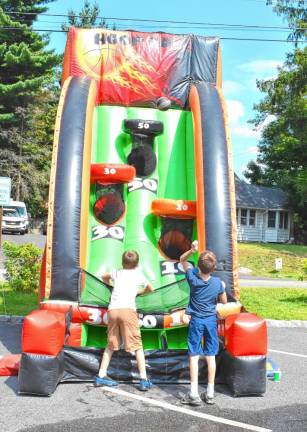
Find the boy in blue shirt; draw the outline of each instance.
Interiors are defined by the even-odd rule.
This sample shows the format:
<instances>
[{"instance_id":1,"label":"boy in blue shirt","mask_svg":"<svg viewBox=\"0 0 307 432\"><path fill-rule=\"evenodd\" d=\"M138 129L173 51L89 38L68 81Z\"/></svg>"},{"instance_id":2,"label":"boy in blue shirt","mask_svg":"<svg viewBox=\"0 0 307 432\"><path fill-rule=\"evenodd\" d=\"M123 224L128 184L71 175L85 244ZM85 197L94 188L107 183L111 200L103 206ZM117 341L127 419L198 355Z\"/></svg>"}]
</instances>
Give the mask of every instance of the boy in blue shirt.
<instances>
[{"instance_id":1,"label":"boy in blue shirt","mask_svg":"<svg viewBox=\"0 0 307 432\"><path fill-rule=\"evenodd\" d=\"M227 303L227 298L223 283L218 277L210 276L216 265L216 257L211 251L203 251L199 256L197 268L191 268L188 259L192 254L198 250L198 242L194 241L190 250L181 255L180 261L186 273L186 277L190 287L190 300L186 310L186 314L191 316L188 332L188 352L189 356L191 385L190 392L181 399L182 404L200 405L202 400L208 404L214 404L214 384L216 368L215 357L218 353L219 345L217 327L217 320L216 305L218 301L222 303ZM198 391L198 363L200 354L206 357L208 369L208 382L207 391L199 396ZM204 346L202 346L202 340L204 337Z\"/></svg>"}]
</instances>

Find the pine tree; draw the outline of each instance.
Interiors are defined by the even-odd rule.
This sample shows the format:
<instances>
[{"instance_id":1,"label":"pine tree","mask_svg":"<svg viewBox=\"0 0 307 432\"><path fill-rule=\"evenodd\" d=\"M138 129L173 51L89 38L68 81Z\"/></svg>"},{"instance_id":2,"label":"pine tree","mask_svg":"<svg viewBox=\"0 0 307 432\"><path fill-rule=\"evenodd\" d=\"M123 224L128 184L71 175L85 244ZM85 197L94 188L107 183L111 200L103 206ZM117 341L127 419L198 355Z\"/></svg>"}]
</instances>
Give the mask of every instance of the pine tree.
<instances>
[{"instance_id":1,"label":"pine tree","mask_svg":"<svg viewBox=\"0 0 307 432\"><path fill-rule=\"evenodd\" d=\"M90 0L84 0L83 9L78 13L72 9L68 9L68 23L63 24L62 27L63 30L68 31L69 27L72 26L82 28L89 28L97 26L104 28L109 28L104 18L99 18L100 12L100 6L95 2L92 6ZM116 28L114 23L112 29L115 30Z\"/></svg>"},{"instance_id":2,"label":"pine tree","mask_svg":"<svg viewBox=\"0 0 307 432\"><path fill-rule=\"evenodd\" d=\"M41 5L49 2L40 0L0 0L0 176L7 176L12 178L12 197L25 201L30 205L33 215L41 213L47 198L47 190L53 135L53 129L57 100L58 87L55 80L55 71L61 60L60 56L47 49L48 39L47 35L37 34L31 27L36 20L39 13L45 12L47 8Z\"/></svg>"},{"instance_id":3,"label":"pine tree","mask_svg":"<svg viewBox=\"0 0 307 432\"><path fill-rule=\"evenodd\" d=\"M0 123L1 127L10 126L18 120L16 113L16 109L20 107L26 109L29 104L32 103L36 95L44 86L53 81L53 75L54 69L59 63L60 57L52 52L47 50L48 41L45 37L34 32L30 27L37 17L36 12L46 10L41 7L35 7L35 3L38 4L44 3L40 0L36 1L1 1L0 14L0 98L1 102L0 109ZM20 12L17 16L4 13L11 12L14 7ZM27 12L29 9L35 15L22 15L22 12Z\"/></svg>"}]
</instances>

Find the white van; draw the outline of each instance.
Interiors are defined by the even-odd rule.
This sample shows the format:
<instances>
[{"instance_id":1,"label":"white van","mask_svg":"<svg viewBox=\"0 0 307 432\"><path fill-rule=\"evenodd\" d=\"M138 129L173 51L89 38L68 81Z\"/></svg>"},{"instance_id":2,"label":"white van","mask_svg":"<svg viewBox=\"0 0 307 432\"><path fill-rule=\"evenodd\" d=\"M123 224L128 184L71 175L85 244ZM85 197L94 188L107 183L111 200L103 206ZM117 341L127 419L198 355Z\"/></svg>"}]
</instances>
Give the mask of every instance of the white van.
<instances>
[{"instance_id":1,"label":"white van","mask_svg":"<svg viewBox=\"0 0 307 432\"><path fill-rule=\"evenodd\" d=\"M29 227L29 219L25 203L24 202L16 201L11 200L9 205L3 206L3 214L2 227L2 231L12 232L16 232L22 235L28 233Z\"/></svg>"}]
</instances>

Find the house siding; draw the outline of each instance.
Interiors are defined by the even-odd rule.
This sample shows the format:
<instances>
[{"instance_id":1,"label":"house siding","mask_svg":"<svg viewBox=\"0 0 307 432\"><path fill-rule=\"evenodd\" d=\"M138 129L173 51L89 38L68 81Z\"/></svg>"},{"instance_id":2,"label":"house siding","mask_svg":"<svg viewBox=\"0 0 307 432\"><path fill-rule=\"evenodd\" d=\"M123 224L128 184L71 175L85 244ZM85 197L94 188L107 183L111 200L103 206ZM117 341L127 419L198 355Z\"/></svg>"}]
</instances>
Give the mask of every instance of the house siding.
<instances>
[{"instance_id":1,"label":"house siding","mask_svg":"<svg viewBox=\"0 0 307 432\"><path fill-rule=\"evenodd\" d=\"M239 227L238 225L238 239L239 241L243 241L254 242L261 241L261 230L253 228Z\"/></svg>"},{"instance_id":2,"label":"house siding","mask_svg":"<svg viewBox=\"0 0 307 432\"><path fill-rule=\"evenodd\" d=\"M280 189L257 185L253 185L245 182L235 175L236 196L238 241L263 242L277 242L281 243L289 241L293 234L293 215L288 206L288 199L287 194ZM254 225L251 217L252 224L249 224L249 217L250 211L256 211L256 220ZM274 216L271 212L275 212L275 227L274 224ZM243 209L243 218L239 217Z\"/></svg>"},{"instance_id":3,"label":"house siding","mask_svg":"<svg viewBox=\"0 0 307 432\"><path fill-rule=\"evenodd\" d=\"M241 241L249 241L253 242L262 241L263 223L263 211L259 210L256 210L256 212L255 226L250 226L248 222L250 221L247 221L247 225L241 225L240 220L240 210L238 213L238 223L237 227L238 235L238 240ZM254 210L256 209L247 209L250 210Z\"/></svg>"},{"instance_id":4,"label":"house siding","mask_svg":"<svg viewBox=\"0 0 307 432\"><path fill-rule=\"evenodd\" d=\"M285 230L283 229L279 229L277 235L277 242L283 243L289 241L290 237L290 231L289 229Z\"/></svg>"},{"instance_id":5,"label":"house siding","mask_svg":"<svg viewBox=\"0 0 307 432\"><path fill-rule=\"evenodd\" d=\"M267 228L265 231L264 241L267 242L277 242L277 230L273 228Z\"/></svg>"},{"instance_id":6,"label":"house siding","mask_svg":"<svg viewBox=\"0 0 307 432\"><path fill-rule=\"evenodd\" d=\"M289 241L290 237L290 231L291 215L289 211L289 216L288 229L279 229L279 221L280 213L276 210L271 210L276 212L276 223L275 228L268 228L268 210L258 209L248 209L247 207L243 207L243 209L247 209L247 225L241 225L241 207L237 207L237 223L238 241L257 242L277 242L281 243ZM255 226L249 226L249 210L256 210Z\"/></svg>"}]
</instances>

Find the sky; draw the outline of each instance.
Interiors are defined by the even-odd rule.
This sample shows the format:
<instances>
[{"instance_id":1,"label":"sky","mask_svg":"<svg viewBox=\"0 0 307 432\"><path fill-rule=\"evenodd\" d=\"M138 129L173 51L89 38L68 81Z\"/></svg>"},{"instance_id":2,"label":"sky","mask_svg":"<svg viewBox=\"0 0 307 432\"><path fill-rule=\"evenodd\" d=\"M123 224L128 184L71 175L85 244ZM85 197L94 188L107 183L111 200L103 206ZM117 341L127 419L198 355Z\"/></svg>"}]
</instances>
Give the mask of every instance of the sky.
<instances>
[{"instance_id":1,"label":"sky","mask_svg":"<svg viewBox=\"0 0 307 432\"><path fill-rule=\"evenodd\" d=\"M266 6L266 0L216 0L212 1L202 0L154 0L150 1L138 0L105 0L97 2L100 8L101 16L111 18L108 22L112 28L114 22L117 29L133 29L143 31L162 31L172 33L191 33L207 36L265 39L279 39L286 40L288 32L282 29L248 29L244 30L226 29L221 24L232 24L254 26L287 27L286 23L272 11L272 6ZM223 92L225 96L228 108L228 116L232 145L234 170L241 177L249 161L257 157L257 145L261 136L261 130L255 131L248 121L254 118L256 113L253 109L254 104L258 103L263 97L256 85L256 79L268 79L276 76L278 72L278 67L282 65L286 58L286 53L293 50L293 44L281 42L264 42L229 40L221 40L223 75ZM55 14L67 14L68 8L78 12L83 8L83 0L58 0L48 4L48 13ZM41 16L37 28L59 29L65 18L57 17ZM66 40L66 33L50 33L50 47L58 52L63 52ZM136 19L142 19L206 23L206 25L151 23L132 21ZM118 18L131 19L131 21L119 21ZM208 23L219 24L215 26L208 25Z\"/></svg>"}]
</instances>

